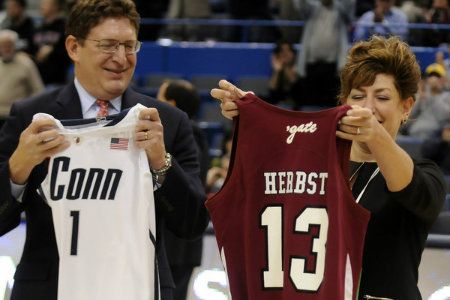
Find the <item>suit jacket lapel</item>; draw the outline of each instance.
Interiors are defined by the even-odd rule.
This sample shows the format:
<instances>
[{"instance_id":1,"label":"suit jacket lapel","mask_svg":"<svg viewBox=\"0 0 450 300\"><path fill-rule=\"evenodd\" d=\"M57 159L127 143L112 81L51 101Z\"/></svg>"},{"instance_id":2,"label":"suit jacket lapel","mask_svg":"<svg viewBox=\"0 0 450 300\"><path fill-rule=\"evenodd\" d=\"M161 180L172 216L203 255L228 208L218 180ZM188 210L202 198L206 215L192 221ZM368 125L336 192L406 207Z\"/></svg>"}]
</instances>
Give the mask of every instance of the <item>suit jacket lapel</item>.
<instances>
[{"instance_id":1,"label":"suit jacket lapel","mask_svg":"<svg viewBox=\"0 0 450 300\"><path fill-rule=\"evenodd\" d=\"M72 82L61 89L57 95L56 99L48 99L50 107L49 111L55 118L59 120L70 119L79 119L83 118L81 108L81 103L77 92L74 83ZM44 180L47 175L48 165L48 158L42 163L36 167L37 183L40 184Z\"/></svg>"},{"instance_id":2,"label":"suit jacket lapel","mask_svg":"<svg viewBox=\"0 0 450 300\"><path fill-rule=\"evenodd\" d=\"M73 82L63 87L56 99L55 103L58 107L56 108L54 117L61 120L66 119L79 119L83 118L80 99L77 91Z\"/></svg>"},{"instance_id":3,"label":"suit jacket lapel","mask_svg":"<svg viewBox=\"0 0 450 300\"><path fill-rule=\"evenodd\" d=\"M142 95L134 91L130 88L127 88L124 93L122 99L122 103L121 110L127 109L132 107L139 103L142 103Z\"/></svg>"}]
</instances>

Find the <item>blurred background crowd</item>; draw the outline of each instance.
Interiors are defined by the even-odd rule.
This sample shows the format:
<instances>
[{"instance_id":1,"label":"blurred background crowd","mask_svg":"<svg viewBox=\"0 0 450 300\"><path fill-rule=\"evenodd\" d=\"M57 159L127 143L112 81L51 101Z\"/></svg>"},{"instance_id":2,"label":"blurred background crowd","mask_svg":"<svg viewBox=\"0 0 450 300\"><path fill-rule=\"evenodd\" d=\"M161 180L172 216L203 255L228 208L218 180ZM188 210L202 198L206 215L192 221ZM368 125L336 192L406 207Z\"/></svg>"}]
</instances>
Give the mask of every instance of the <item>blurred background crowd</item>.
<instances>
[{"instance_id":1,"label":"blurred background crowd","mask_svg":"<svg viewBox=\"0 0 450 300\"><path fill-rule=\"evenodd\" d=\"M296 110L315 110L335 106L339 87L339 71L345 61L347 49L352 42L368 38L372 35L397 35L414 47L430 47L436 49L435 61L428 65L422 65L423 77L413 112L401 132L405 138L405 147L416 154L433 159L440 165L446 174L450 176L450 82L448 74L450 63L448 58L450 37L450 8L447 0L225 0L135 0L142 19L139 39L144 42L173 41L198 42L264 43L272 45L273 51L260 64L270 63L272 73L260 82L247 86L257 88L258 95L274 105ZM0 0L0 122L6 118L12 103L71 80L71 63L65 51L64 40L65 15L76 0ZM214 117L202 115L204 102L210 101L208 90L213 87L220 75L206 76L192 80L192 87L198 96L193 110L188 115L203 128L210 148L207 152L211 159L208 167L211 171L207 178L209 189L215 192L226 173L228 151L225 146L231 125L224 122L217 112ZM136 89L156 97L159 86L171 79L160 74L152 89L148 88L148 77L143 83L136 81Z\"/></svg>"}]
</instances>

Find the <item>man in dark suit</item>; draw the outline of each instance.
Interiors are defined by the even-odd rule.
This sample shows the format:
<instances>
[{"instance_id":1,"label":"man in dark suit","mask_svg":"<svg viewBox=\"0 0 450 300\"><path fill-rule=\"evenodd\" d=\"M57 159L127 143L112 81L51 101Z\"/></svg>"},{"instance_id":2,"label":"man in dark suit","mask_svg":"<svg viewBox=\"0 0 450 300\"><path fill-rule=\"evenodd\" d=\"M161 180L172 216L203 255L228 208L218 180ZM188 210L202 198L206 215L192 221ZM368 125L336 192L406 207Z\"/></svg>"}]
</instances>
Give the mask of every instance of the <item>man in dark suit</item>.
<instances>
[{"instance_id":1,"label":"man in dark suit","mask_svg":"<svg viewBox=\"0 0 450 300\"><path fill-rule=\"evenodd\" d=\"M11 300L51 300L57 298L59 260L51 209L35 191L47 175L47 158L67 148L70 144L58 132L51 121L41 119L32 122L33 115L38 112L49 113L59 120L95 117L99 109L96 99L109 101L108 112L112 114L141 103L148 108L140 112L140 120L136 127L137 146L145 149L152 172L159 188L155 192L157 237L156 246L162 300L171 300L174 286L167 259L163 233L167 230L180 237L191 238L199 237L208 223L204 204L204 193L200 179L196 147L189 120L183 112L149 97L136 93L128 88L136 63L136 53L140 47L137 37L139 26L139 17L132 0L91 0L77 2L69 15L66 30L66 49L74 64L75 80L64 87L14 104L10 114L0 133L0 236L18 226L21 214L25 211L27 226L27 235L22 257L16 272Z\"/></svg>"}]
</instances>

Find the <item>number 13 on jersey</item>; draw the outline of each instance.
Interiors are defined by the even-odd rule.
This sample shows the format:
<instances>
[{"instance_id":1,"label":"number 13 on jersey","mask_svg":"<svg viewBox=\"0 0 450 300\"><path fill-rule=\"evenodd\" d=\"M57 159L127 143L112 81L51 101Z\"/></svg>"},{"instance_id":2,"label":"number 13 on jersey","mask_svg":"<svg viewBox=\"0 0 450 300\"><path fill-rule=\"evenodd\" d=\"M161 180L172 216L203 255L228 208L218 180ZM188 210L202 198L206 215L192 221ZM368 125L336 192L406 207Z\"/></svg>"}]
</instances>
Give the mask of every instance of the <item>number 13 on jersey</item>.
<instances>
[{"instance_id":1,"label":"number 13 on jersey","mask_svg":"<svg viewBox=\"0 0 450 300\"><path fill-rule=\"evenodd\" d=\"M267 289L280 289L284 288L283 254L291 257L289 261L289 275L295 289L300 292L317 292L324 278L326 250L326 246L329 222L327 210L322 207L307 207L296 217L292 231L288 228L287 232L293 232L293 234L306 234L310 233L310 226L319 226L319 231L317 236L312 237L312 253L316 258L314 272L306 272L306 258L297 258L300 257L307 257L308 253L283 253L283 207L279 205L266 206L261 215L261 226L266 228L266 252L267 262L266 269L262 269L263 287Z\"/></svg>"}]
</instances>

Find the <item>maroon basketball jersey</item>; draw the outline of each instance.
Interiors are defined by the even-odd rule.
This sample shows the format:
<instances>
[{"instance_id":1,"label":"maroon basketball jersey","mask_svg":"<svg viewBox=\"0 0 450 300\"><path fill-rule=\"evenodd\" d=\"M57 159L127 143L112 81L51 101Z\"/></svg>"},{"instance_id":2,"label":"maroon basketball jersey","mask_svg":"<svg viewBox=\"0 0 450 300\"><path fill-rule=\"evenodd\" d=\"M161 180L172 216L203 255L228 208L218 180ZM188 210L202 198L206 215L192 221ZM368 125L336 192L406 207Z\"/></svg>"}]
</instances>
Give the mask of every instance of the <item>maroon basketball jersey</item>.
<instances>
[{"instance_id":1,"label":"maroon basketball jersey","mask_svg":"<svg viewBox=\"0 0 450 300\"><path fill-rule=\"evenodd\" d=\"M249 95L237 102L241 114L235 122L234 140L228 176L221 190L206 202L213 224L222 260L227 273L232 300L327 300L356 299L362 263L362 255L365 233L370 213L356 203L350 191L348 179L348 165L351 142L336 138L337 123L350 107L344 106L317 112L302 112L288 111L268 104L253 95Z\"/></svg>"}]
</instances>

